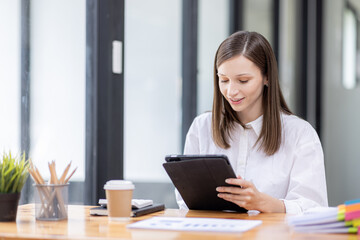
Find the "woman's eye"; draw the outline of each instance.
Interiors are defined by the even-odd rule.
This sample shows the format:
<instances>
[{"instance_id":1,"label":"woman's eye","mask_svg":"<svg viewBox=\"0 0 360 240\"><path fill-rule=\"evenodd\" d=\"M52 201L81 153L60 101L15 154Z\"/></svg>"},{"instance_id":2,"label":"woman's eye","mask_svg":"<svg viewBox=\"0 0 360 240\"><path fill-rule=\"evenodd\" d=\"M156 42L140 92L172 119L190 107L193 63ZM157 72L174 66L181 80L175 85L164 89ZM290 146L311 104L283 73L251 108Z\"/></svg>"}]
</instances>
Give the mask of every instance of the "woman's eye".
<instances>
[{"instance_id":1,"label":"woman's eye","mask_svg":"<svg viewBox=\"0 0 360 240\"><path fill-rule=\"evenodd\" d=\"M220 79L220 82L224 83L228 81L228 79Z\"/></svg>"},{"instance_id":2,"label":"woman's eye","mask_svg":"<svg viewBox=\"0 0 360 240\"><path fill-rule=\"evenodd\" d=\"M241 84L242 83L247 83L249 81L247 80L239 80Z\"/></svg>"}]
</instances>

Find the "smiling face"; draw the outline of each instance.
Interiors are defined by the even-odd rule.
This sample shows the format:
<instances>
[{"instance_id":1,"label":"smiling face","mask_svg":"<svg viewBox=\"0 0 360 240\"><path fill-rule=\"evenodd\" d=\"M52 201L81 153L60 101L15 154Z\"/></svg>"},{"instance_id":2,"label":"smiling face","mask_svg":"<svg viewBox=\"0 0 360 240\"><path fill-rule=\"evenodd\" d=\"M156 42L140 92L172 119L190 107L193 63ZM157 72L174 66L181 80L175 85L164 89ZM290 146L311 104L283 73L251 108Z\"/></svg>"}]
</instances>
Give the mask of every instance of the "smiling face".
<instances>
[{"instance_id":1,"label":"smiling face","mask_svg":"<svg viewBox=\"0 0 360 240\"><path fill-rule=\"evenodd\" d=\"M231 106L236 113L240 121L245 124L254 120L261 116L263 112L262 99L264 86L267 82L260 69L251 61L242 55L238 55L223 62L218 68L219 89L221 93Z\"/></svg>"}]
</instances>

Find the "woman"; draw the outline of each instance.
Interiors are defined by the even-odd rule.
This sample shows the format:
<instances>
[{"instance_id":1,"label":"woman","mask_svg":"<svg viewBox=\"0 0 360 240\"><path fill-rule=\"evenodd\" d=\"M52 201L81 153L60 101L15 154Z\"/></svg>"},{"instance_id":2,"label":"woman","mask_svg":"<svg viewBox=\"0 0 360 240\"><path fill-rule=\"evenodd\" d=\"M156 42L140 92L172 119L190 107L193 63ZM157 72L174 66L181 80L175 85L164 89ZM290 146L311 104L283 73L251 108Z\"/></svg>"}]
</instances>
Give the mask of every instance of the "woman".
<instances>
[{"instance_id":1,"label":"woman","mask_svg":"<svg viewBox=\"0 0 360 240\"><path fill-rule=\"evenodd\" d=\"M226 179L227 183L241 187L230 187L220 186L216 189L219 197L236 204L249 210L257 210L263 212L275 212L300 213L311 207L328 206L323 154L322 147L316 132L309 123L293 115L289 109L284 99L279 86L277 65L275 57L271 47L267 40L259 33L241 31L233 34L221 43L216 53L214 67L214 95L212 112L202 114L195 119L190 128L186 138L184 154L226 154L238 178ZM176 192L179 208L187 208L178 192Z\"/></svg>"}]
</instances>

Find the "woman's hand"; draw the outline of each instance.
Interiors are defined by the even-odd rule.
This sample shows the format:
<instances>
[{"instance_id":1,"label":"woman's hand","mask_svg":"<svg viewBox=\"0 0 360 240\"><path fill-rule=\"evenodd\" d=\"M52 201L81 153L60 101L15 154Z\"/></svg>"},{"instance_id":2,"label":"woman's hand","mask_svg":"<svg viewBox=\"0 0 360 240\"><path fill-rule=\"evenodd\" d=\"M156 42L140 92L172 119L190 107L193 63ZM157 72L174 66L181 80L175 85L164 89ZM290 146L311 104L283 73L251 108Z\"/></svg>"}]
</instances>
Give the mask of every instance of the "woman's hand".
<instances>
[{"instance_id":1,"label":"woman's hand","mask_svg":"<svg viewBox=\"0 0 360 240\"><path fill-rule=\"evenodd\" d=\"M263 193L259 192L252 182L247 181L243 179L239 176L238 178L230 178L225 180L226 183L239 186L240 187L223 186L215 188L219 192L218 197L223 198L223 199L234 203L241 207L242 207L248 210L257 210L261 212L285 212L285 207L283 201L279 200L268 195Z\"/></svg>"}]
</instances>

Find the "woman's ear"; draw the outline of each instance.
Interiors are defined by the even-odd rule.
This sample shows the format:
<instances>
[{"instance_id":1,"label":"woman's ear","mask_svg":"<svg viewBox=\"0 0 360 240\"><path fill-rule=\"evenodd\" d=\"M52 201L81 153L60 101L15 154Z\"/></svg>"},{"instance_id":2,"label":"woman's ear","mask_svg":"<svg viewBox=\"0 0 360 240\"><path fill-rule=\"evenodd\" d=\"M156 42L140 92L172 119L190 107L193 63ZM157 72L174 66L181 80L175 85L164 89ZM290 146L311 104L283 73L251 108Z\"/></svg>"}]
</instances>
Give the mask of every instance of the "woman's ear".
<instances>
[{"instance_id":1,"label":"woman's ear","mask_svg":"<svg viewBox=\"0 0 360 240\"><path fill-rule=\"evenodd\" d=\"M267 86L268 86L268 81L267 77L264 77L264 85Z\"/></svg>"}]
</instances>

